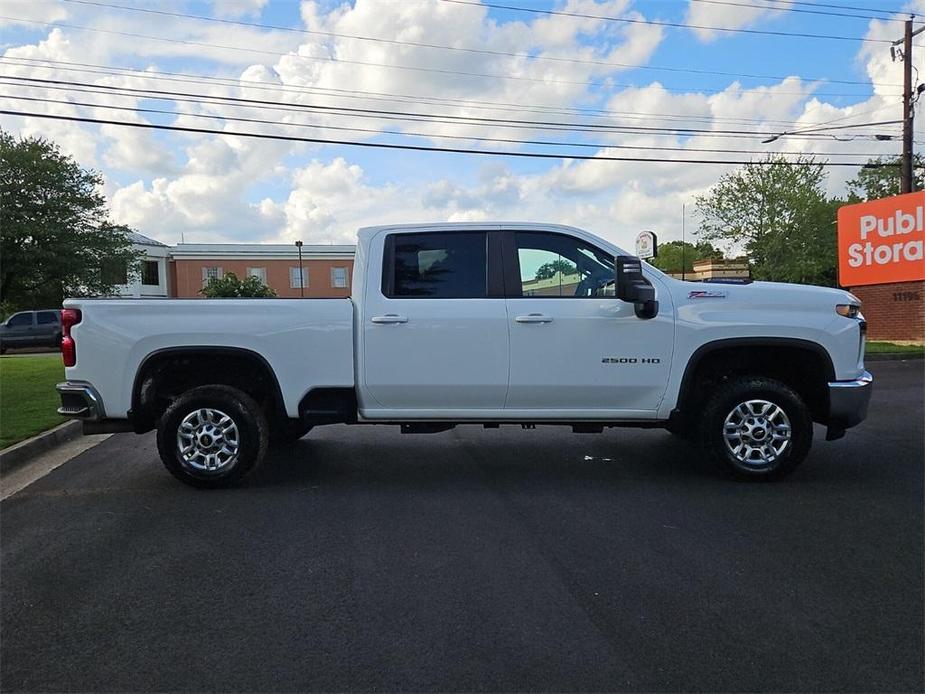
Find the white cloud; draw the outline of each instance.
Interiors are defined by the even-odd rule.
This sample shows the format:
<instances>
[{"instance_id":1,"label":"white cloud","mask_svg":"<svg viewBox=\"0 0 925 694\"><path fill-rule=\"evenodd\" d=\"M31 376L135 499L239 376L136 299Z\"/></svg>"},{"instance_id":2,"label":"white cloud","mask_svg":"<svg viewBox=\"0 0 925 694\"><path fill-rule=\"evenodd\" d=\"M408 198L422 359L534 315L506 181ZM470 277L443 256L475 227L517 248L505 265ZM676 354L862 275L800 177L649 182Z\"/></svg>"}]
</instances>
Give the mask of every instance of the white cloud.
<instances>
[{"instance_id":1,"label":"white cloud","mask_svg":"<svg viewBox=\"0 0 925 694\"><path fill-rule=\"evenodd\" d=\"M685 23L705 27L718 27L736 29L755 26L761 20L778 18L782 16L792 7L792 3L784 0L774 3L781 9L770 9L767 5L761 6L748 6L744 3L737 5L729 5L700 2L696 0L690 0ZM703 42L709 42L729 33L710 29L693 29L694 34Z\"/></svg>"}]
</instances>

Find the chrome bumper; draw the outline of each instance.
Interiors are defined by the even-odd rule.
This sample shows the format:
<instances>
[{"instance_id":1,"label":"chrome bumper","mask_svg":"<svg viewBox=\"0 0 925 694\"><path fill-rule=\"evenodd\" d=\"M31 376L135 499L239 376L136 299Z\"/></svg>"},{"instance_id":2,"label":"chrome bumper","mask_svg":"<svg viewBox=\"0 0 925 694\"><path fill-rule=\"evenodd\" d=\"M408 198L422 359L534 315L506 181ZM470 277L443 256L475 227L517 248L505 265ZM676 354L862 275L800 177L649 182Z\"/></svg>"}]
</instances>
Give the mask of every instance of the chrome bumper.
<instances>
[{"instance_id":1,"label":"chrome bumper","mask_svg":"<svg viewBox=\"0 0 925 694\"><path fill-rule=\"evenodd\" d=\"M105 412L102 401L97 391L89 383L73 382L64 382L56 385L56 389L61 398L61 406L57 410L58 415L88 421L99 421L105 419Z\"/></svg>"},{"instance_id":2,"label":"chrome bumper","mask_svg":"<svg viewBox=\"0 0 925 694\"><path fill-rule=\"evenodd\" d=\"M855 426L866 418L872 391L873 376L865 370L858 379L851 381L840 381L828 383L829 395L829 427L842 430Z\"/></svg>"}]
</instances>

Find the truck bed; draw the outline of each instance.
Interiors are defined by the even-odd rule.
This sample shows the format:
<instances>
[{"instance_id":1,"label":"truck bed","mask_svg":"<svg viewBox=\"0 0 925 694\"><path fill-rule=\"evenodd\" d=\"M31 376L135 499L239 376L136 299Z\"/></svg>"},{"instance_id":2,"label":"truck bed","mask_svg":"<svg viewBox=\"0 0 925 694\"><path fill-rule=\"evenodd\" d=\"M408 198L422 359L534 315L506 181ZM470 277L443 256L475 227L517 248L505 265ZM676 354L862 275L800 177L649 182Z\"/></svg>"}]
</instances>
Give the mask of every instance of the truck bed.
<instances>
[{"instance_id":1,"label":"truck bed","mask_svg":"<svg viewBox=\"0 0 925 694\"><path fill-rule=\"evenodd\" d=\"M353 303L347 299L68 299L64 307L80 309L83 320L72 328L77 354L77 365L66 369L67 379L91 382L100 393L107 418L125 418L131 406L135 376L144 360L161 351L194 346L246 350L254 353L266 361L277 377L288 416L297 417L299 400L313 387L354 387L353 322Z\"/></svg>"}]
</instances>

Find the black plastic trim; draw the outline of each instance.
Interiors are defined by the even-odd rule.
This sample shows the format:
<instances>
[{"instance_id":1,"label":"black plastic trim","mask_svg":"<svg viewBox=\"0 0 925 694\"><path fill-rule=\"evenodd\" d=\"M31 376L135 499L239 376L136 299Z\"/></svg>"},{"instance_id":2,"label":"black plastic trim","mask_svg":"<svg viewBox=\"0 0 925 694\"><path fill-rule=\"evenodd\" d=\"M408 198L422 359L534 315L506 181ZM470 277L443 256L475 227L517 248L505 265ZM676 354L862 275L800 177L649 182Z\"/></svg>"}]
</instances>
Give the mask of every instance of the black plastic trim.
<instances>
[{"instance_id":1,"label":"black plastic trim","mask_svg":"<svg viewBox=\"0 0 925 694\"><path fill-rule=\"evenodd\" d=\"M796 338L764 337L747 337L743 338L727 338L706 343L695 350L688 361L683 375L675 408L675 412L680 411L682 405L689 393L693 376L699 364L705 356L713 352L726 349L745 347L788 347L811 351L821 357L826 370L825 377L826 382L835 380L835 371L831 356L821 344L807 340Z\"/></svg>"},{"instance_id":2,"label":"black plastic trim","mask_svg":"<svg viewBox=\"0 0 925 694\"><path fill-rule=\"evenodd\" d=\"M266 358L252 350L236 347L202 345L164 348L149 353L140 363L134 377L132 392L132 408L128 411L128 416L136 426L142 423L135 421L141 411L140 393L142 381L140 377L153 359L165 356L213 356L220 355L242 357L256 359L271 379L273 386L275 404L281 413L286 413L284 400L277 376Z\"/></svg>"}]
</instances>

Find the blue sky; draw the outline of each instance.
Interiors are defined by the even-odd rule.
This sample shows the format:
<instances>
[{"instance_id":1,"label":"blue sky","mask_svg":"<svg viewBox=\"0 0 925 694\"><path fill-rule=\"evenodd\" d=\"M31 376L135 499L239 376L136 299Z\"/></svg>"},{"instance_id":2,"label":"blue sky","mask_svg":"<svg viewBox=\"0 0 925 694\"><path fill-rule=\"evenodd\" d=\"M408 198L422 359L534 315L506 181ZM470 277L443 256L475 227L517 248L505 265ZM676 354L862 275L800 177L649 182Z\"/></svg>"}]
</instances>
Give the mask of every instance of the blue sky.
<instances>
[{"instance_id":1,"label":"blue sky","mask_svg":"<svg viewBox=\"0 0 925 694\"><path fill-rule=\"evenodd\" d=\"M864 161L867 155L896 154L900 143L873 141L873 133L896 135L899 127L857 128L854 141L786 138L767 146L759 135L724 137L717 129L769 133L836 121L839 125L900 118L901 64L890 62L888 44L704 31L644 24L651 20L733 28L885 39L901 35L901 22L808 14L810 5L761 0L776 11L698 0L511 0L500 4L637 20L627 23L494 9L434 0L359 0L355 3L236 0L209 2L99 2L262 25L246 26L56 0L9 1L0 13L0 43L6 76L54 79L120 87L189 91L198 95L261 98L286 103L426 112L436 116L603 123L623 127L693 127L710 131L693 136L660 132L583 132L501 124L418 123L342 113L295 115L261 107L165 101L108 93L86 94L34 85L4 88L6 107L30 111L353 140L500 149L502 145L472 141L471 136L565 141L603 146L568 150L600 156L628 154L664 158L668 163L587 162L413 152L247 140L223 135L196 135L3 116L0 126L17 134L48 136L84 164L103 171L114 218L167 242L195 240L343 242L352 240L357 226L407 220L535 219L581 225L628 246L638 230L653 227L664 240L679 235L680 210L735 166L683 164L684 158L753 159L761 154L686 154L685 149L811 152L840 161ZM532 58L493 56L351 39L349 35L526 54ZM197 75L197 84L179 84L124 71L128 68ZM882 10L925 10L912 4L868 0L846 3ZM101 104L168 109L182 116L109 111ZM510 79L415 71L397 65L525 77ZM29 102L9 98L18 95L94 103L95 107ZM832 168L828 187L837 195L854 170ZM427 138L336 130L345 127L427 133ZM220 120L230 115L304 125L256 125ZM519 151L550 151L549 146L507 145ZM275 31L270 26L307 30L323 34ZM676 147L676 153L645 149L654 145ZM600 63L627 63L638 68L604 67ZM904 15L858 12L893 20ZM373 100L362 95L372 91L390 95ZM92 73L74 63L103 66ZM161 42L125 34L167 38ZM296 55L327 56L326 62Z\"/></svg>"}]
</instances>

